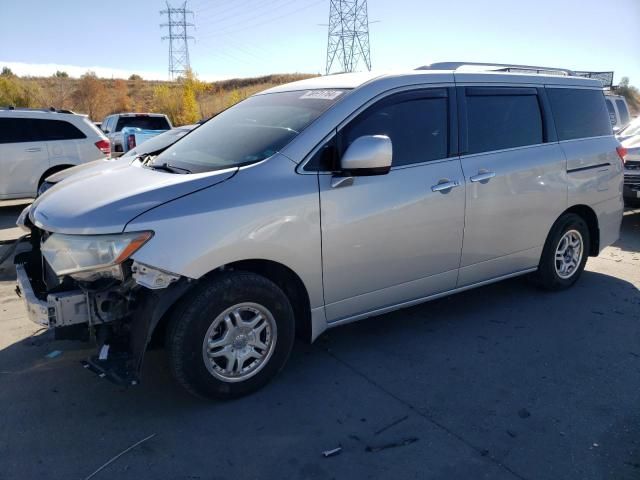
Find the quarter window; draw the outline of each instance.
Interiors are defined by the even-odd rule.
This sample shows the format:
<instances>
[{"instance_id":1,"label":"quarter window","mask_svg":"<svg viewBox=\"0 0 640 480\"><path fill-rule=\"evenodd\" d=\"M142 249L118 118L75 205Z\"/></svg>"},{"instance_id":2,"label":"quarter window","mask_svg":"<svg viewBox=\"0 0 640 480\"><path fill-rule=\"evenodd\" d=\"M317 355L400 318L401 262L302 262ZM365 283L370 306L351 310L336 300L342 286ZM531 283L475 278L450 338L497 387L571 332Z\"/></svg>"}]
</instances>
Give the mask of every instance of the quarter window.
<instances>
[{"instance_id":1,"label":"quarter window","mask_svg":"<svg viewBox=\"0 0 640 480\"><path fill-rule=\"evenodd\" d=\"M56 120L34 119L36 129L39 133L40 140L47 141L82 139L86 138L86 135L73 125L68 122L60 120Z\"/></svg>"},{"instance_id":2,"label":"quarter window","mask_svg":"<svg viewBox=\"0 0 640 480\"><path fill-rule=\"evenodd\" d=\"M343 131L341 137L341 149L343 153L351 143L361 136L370 135L386 135L391 139L393 147L393 166L402 166L446 158L448 154L448 101L445 89L423 93L413 92L395 95L383 100L367 110L347 126Z\"/></svg>"},{"instance_id":3,"label":"quarter window","mask_svg":"<svg viewBox=\"0 0 640 480\"><path fill-rule=\"evenodd\" d=\"M466 95L468 130L468 153L470 154L538 144L543 143L544 139L542 117L536 89L531 88L521 89L467 88Z\"/></svg>"},{"instance_id":4,"label":"quarter window","mask_svg":"<svg viewBox=\"0 0 640 480\"><path fill-rule=\"evenodd\" d=\"M552 109L559 140L567 140L600 136L611 135L612 131L609 114L605 102L604 95L601 90L560 88L546 88Z\"/></svg>"},{"instance_id":5,"label":"quarter window","mask_svg":"<svg viewBox=\"0 0 640 480\"><path fill-rule=\"evenodd\" d=\"M617 101L616 99L616 105L618 109L619 115L620 113L621 122L624 126L625 125L630 122L630 116L626 104L623 100L618 99Z\"/></svg>"}]
</instances>

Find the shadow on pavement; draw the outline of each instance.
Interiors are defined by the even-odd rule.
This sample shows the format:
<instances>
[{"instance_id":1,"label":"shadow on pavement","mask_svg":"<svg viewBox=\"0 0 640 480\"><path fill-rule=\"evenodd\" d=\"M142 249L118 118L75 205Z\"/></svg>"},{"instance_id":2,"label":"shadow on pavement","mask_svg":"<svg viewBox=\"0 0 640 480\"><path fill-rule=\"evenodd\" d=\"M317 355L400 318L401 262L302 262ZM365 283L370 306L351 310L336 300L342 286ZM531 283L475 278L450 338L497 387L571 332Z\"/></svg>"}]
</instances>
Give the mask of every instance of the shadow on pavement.
<instances>
[{"instance_id":1,"label":"shadow on pavement","mask_svg":"<svg viewBox=\"0 0 640 480\"><path fill-rule=\"evenodd\" d=\"M89 353L81 343L50 341L49 334L39 334L0 350L0 404L5 409L0 427L0 464L9 465L8 476L63 478L86 476L115 454L152 433L158 435L111 466L102 478L294 478L330 478L336 475L357 478L393 472L403 478L515 478L500 466L505 465L525 478L631 478L640 460L628 423L638 426L637 409L640 387L640 292L632 284L614 277L587 271L575 287L562 293L544 293L517 279L489 286L329 331L313 346L298 344L284 372L262 391L234 402L206 402L187 395L171 380L163 351L148 352L142 385L129 389L119 388L81 369L78 362ZM411 445L379 453L367 453L365 446L418 437ZM333 459L323 459L319 452L342 445L345 451ZM375 434L382 426L404 416L409 418L381 435ZM53 359L45 356L55 349L63 353Z\"/></svg>"},{"instance_id":2,"label":"shadow on pavement","mask_svg":"<svg viewBox=\"0 0 640 480\"><path fill-rule=\"evenodd\" d=\"M630 252L640 252L640 209L636 209L634 210L627 210L623 218L621 229L620 238L613 246L620 248L622 250Z\"/></svg>"}]
</instances>

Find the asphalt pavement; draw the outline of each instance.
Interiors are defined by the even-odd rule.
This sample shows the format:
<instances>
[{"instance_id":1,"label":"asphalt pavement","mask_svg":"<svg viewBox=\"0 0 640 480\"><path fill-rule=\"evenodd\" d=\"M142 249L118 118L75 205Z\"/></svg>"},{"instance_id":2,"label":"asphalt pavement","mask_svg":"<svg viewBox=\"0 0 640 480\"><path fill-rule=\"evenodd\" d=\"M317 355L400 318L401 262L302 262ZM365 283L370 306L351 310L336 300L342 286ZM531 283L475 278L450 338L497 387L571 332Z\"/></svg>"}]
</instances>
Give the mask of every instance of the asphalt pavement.
<instances>
[{"instance_id":1,"label":"asphalt pavement","mask_svg":"<svg viewBox=\"0 0 640 480\"><path fill-rule=\"evenodd\" d=\"M580 282L567 292L547 293L536 289L523 279L514 279L332 330L312 345L297 344L287 367L275 381L254 395L230 402L208 402L193 398L171 380L163 350L149 352L140 387L122 389L80 368L80 363L90 352L82 342L52 342L50 334L29 323L20 300L13 294L15 273L10 265L0 272L0 479L84 479L129 447L147 439L99 471L93 479L388 479L640 479L640 210L625 214L621 240L590 261ZM2 220L18 214L21 208L0 211L0 229L12 223ZM325 458L321 452L342 447L336 455Z\"/></svg>"}]
</instances>

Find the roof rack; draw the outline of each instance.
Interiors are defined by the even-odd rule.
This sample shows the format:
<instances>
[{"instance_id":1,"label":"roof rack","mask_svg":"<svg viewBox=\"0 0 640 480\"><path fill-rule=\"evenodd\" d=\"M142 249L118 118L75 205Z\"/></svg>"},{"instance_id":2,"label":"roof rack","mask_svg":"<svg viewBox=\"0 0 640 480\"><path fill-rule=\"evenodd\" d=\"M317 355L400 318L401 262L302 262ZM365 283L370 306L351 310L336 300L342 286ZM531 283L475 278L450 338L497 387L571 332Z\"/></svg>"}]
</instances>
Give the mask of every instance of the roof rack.
<instances>
[{"instance_id":1,"label":"roof rack","mask_svg":"<svg viewBox=\"0 0 640 480\"><path fill-rule=\"evenodd\" d=\"M510 64L504 64L488 62L487 63L475 62L439 62L419 67L415 70L456 70L464 66L469 66L486 67L486 69L493 71L511 72L532 73L552 75L574 76L576 73L571 70L563 68L547 67L534 66Z\"/></svg>"},{"instance_id":2,"label":"roof rack","mask_svg":"<svg viewBox=\"0 0 640 480\"><path fill-rule=\"evenodd\" d=\"M590 78L600 80L603 84L604 87L609 89L613 88L613 79L614 73L613 71L607 72L597 72L579 71L575 71L574 74L581 77Z\"/></svg>"},{"instance_id":3,"label":"roof rack","mask_svg":"<svg viewBox=\"0 0 640 480\"><path fill-rule=\"evenodd\" d=\"M5 110L28 111L34 111L47 112L67 114L76 114L76 112L66 109L55 109L54 107L46 108L31 108L23 107L9 106L4 107L0 107L0 110Z\"/></svg>"}]
</instances>

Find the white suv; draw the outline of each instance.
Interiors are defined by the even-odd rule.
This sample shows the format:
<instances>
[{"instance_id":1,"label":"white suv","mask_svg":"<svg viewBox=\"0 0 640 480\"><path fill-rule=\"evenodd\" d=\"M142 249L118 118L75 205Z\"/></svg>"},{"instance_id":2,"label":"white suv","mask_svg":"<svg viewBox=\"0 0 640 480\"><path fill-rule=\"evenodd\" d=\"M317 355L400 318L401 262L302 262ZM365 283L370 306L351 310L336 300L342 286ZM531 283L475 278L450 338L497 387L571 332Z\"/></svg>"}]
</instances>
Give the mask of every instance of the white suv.
<instances>
[{"instance_id":1,"label":"white suv","mask_svg":"<svg viewBox=\"0 0 640 480\"><path fill-rule=\"evenodd\" d=\"M0 200L35 197L39 186L49 175L72 166L104 158L110 156L110 142L100 130L85 116L66 111L19 109L0 109L0 193Z\"/></svg>"}]
</instances>

